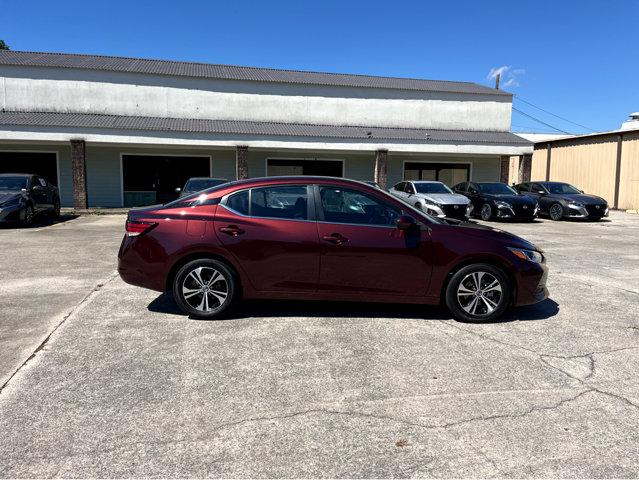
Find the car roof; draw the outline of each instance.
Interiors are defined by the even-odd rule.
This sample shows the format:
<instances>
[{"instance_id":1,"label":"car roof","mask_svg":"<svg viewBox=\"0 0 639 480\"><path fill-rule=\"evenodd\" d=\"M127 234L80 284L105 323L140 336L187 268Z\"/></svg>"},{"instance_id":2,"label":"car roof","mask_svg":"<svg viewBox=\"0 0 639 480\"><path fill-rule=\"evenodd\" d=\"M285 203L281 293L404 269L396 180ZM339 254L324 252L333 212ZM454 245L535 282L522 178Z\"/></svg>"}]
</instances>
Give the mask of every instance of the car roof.
<instances>
[{"instance_id":1,"label":"car roof","mask_svg":"<svg viewBox=\"0 0 639 480\"><path fill-rule=\"evenodd\" d=\"M29 177L34 176L34 174L16 173L2 173L1 172L0 177L4 177L13 176L11 177L20 176Z\"/></svg>"},{"instance_id":2,"label":"car roof","mask_svg":"<svg viewBox=\"0 0 639 480\"><path fill-rule=\"evenodd\" d=\"M444 182L437 181L433 181L415 180L410 180L410 182L414 183L431 184L441 184Z\"/></svg>"},{"instance_id":3,"label":"car roof","mask_svg":"<svg viewBox=\"0 0 639 480\"><path fill-rule=\"evenodd\" d=\"M224 178L210 177L191 177L187 180L221 180L228 181L228 180Z\"/></svg>"}]
</instances>

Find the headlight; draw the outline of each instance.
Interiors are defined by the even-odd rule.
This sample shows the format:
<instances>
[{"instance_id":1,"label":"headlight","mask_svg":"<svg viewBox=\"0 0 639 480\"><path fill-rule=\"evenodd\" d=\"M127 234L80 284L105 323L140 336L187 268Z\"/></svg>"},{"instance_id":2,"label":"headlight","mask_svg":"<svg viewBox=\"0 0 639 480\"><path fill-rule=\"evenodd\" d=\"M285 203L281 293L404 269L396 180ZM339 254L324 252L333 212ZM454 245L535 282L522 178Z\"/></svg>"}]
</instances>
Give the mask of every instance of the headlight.
<instances>
[{"instance_id":1,"label":"headlight","mask_svg":"<svg viewBox=\"0 0 639 480\"><path fill-rule=\"evenodd\" d=\"M428 204L430 206L434 206L441 209L442 207L442 205L438 203L431 201L429 201Z\"/></svg>"},{"instance_id":2,"label":"headlight","mask_svg":"<svg viewBox=\"0 0 639 480\"><path fill-rule=\"evenodd\" d=\"M508 248L514 255L523 260L530 261L536 263L542 263L544 258L541 253L533 250L529 250L513 248Z\"/></svg>"},{"instance_id":3,"label":"headlight","mask_svg":"<svg viewBox=\"0 0 639 480\"><path fill-rule=\"evenodd\" d=\"M585 207L585 204L581 202L575 201L570 201L569 204L569 206L580 207Z\"/></svg>"},{"instance_id":4,"label":"headlight","mask_svg":"<svg viewBox=\"0 0 639 480\"><path fill-rule=\"evenodd\" d=\"M511 204L508 203L503 201L496 201L496 206L499 208L512 208Z\"/></svg>"}]
</instances>

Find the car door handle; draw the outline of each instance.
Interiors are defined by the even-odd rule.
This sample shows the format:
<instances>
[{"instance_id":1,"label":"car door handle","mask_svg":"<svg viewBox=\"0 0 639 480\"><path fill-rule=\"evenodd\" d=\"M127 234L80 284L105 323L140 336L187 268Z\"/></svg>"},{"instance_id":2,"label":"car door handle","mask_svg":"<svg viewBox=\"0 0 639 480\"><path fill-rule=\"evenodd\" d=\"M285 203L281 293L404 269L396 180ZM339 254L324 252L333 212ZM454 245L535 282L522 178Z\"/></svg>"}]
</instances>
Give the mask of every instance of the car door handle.
<instances>
[{"instance_id":1,"label":"car door handle","mask_svg":"<svg viewBox=\"0 0 639 480\"><path fill-rule=\"evenodd\" d=\"M348 238L345 237L340 234L336 233L333 234L324 236L323 235L322 239L327 242L332 243L336 245L341 245L347 242L348 242Z\"/></svg>"},{"instance_id":2,"label":"car door handle","mask_svg":"<svg viewBox=\"0 0 639 480\"><path fill-rule=\"evenodd\" d=\"M230 225L226 227L221 227L220 230L221 232L231 236L237 236L242 234L246 232L245 231L237 226L235 225Z\"/></svg>"}]
</instances>

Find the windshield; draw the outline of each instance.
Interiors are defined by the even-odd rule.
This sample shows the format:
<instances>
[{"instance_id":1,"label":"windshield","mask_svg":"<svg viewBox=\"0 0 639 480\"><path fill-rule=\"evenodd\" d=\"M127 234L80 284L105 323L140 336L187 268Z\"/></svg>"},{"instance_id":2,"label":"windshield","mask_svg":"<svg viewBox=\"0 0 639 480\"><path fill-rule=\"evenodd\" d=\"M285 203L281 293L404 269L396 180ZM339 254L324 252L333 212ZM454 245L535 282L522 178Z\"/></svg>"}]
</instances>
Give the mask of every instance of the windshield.
<instances>
[{"instance_id":1,"label":"windshield","mask_svg":"<svg viewBox=\"0 0 639 480\"><path fill-rule=\"evenodd\" d=\"M544 185L551 194L579 194L582 192L573 186L569 184L563 183L549 183Z\"/></svg>"},{"instance_id":2,"label":"windshield","mask_svg":"<svg viewBox=\"0 0 639 480\"><path fill-rule=\"evenodd\" d=\"M426 193L447 194L451 194L453 193L447 186L442 183L414 183L415 188L418 193Z\"/></svg>"},{"instance_id":3,"label":"windshield","mask_svg":"<svg viewBox=\"0 0 639 480\"><path fill-rule=\"evenodd\" d=\"M221 179L190 179L186 184L184 190L187 191L195 192L199 191L219 185L227 182Z\"/></svg>"},{"instance_id":4,"label":"windshield","mask_svg":"<svg viewBox=\"0 0 639 480\"><path fill-rule=\"evenodd\" d=\"M517 195L516 191L507 185L500 183L480 183L478 185L480 192L488 194L493 194L498 195L502 194L507 195Z\"/></svg>"},{"instance_id":5,"label":"windshield","mask_svg":"<svg viewBox=\"0 0 639 480\"><path fill-rule=\"evenodd\" d=\"M0 190L6 190L19 191L27 188L28 181L28 177L20 176L0 176Z\"/></svg>"}]
</instances>

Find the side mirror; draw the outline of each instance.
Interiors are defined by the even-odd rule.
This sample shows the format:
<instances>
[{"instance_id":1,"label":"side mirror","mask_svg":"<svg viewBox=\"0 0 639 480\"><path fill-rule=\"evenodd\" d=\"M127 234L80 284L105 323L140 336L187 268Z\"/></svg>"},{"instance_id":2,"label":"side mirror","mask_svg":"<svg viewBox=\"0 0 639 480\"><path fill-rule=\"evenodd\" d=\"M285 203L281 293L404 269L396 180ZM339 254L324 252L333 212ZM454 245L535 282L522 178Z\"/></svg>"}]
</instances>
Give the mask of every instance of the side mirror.
<instances>
[{"instance_id":1,"label":"side mirror","mask_svg":"<svg viewBox=\"0 0 639 480\"><path fill-rule=\"evenodd\" d=\"M174 189L175 193L179 193L181 192L181 188L179 187L178 187Z\"/></svg>"},{"instance_id":2,"label":"side mirror","mask_svg":"<svg viewBox=\"0 0 639 480\"><path fill-rule=\"evenodd\" d=\"M399 230L407 230L413 227L417 224L415 218L409 215L402 215L396 219L396 225Z\"/></svg>"}]
</instances>

